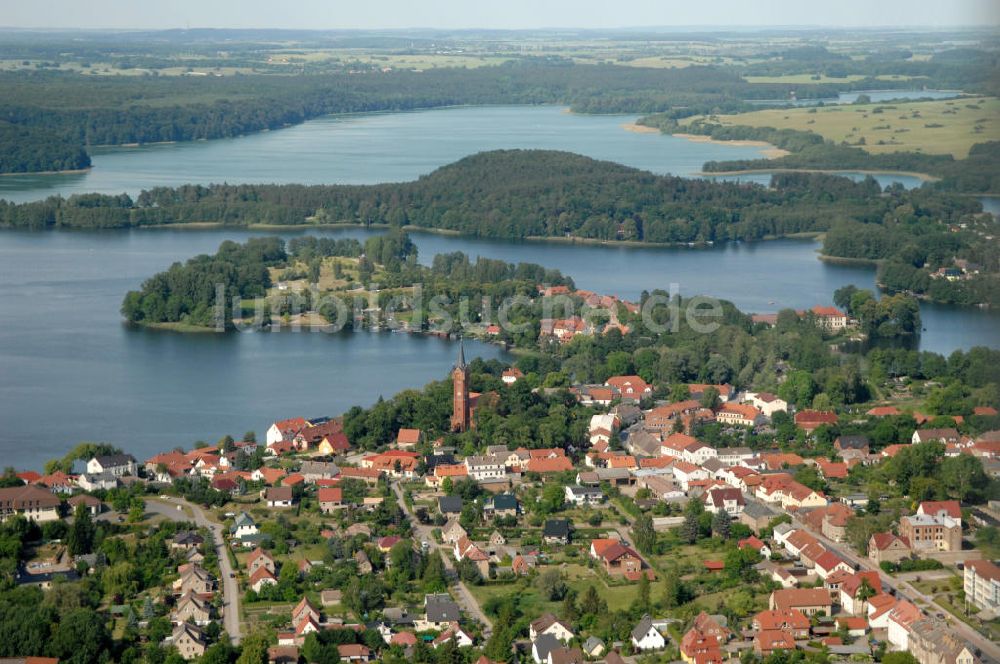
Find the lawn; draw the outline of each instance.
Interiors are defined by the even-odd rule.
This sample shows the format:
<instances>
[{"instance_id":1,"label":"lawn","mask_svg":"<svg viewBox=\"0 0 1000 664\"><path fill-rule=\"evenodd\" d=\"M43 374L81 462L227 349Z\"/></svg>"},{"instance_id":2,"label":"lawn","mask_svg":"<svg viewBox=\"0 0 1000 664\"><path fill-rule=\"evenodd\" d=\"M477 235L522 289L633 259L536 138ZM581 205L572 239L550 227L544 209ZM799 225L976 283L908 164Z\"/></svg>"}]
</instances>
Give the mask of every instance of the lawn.
<instances>
[{"instance_id":1,"label":"lawn","mask_svg":"<svg viewBox=\"0 0 1000 664\"><path fill-rule=\"evenodd\" d=\"M599 594L608 604L609 610L623 610L629 607L638 594L638 584L608 586L596 572L580 564L568 564L558 567L563 573L568 585L577 591L577 598L582 597L590 585L595 586ZM548 611L558 613L562 602L551 602L541 597L537 588L533 586L525 588L518 582L500 585L470 586L470 590L481 606L492 597L507 597L515 594L519 596L519 605L525 614L535 615ZM651 584L651 596L655 601L663 592L663 583L661 579ZM541 567L541 573L553 567Z\"/></svg>"},{"instance_id":2,"label":"lawn","mask_svg":"<svg viewBox=\"0 0 1000 664\"><path fill-rule=\"evenodd\" d=\"M910 151L934 154L951 154L956 158L965 158L973 144L1000 139L1000 98L969 98L963 99L885 104L843 105L814 108L772 109L732 115L713 116L722 124L761 127L787 128L817 133L832 141L858 145L871 153Z\"/></svg>"}]
</instances>

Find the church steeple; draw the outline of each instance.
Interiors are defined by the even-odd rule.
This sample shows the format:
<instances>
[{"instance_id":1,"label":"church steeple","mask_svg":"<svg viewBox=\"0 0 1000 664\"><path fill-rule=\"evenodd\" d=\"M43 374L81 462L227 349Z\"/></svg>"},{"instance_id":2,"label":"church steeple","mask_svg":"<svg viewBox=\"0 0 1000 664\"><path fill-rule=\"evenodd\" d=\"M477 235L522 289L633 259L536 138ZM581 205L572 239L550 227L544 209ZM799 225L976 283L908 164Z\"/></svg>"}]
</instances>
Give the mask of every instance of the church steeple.
<instances>
[{"instance_id":1,"label":"church steeple","mask_svg":"<svg viewBox=\"0 0 1000 664\"><path fill-rule=\"evenodd\" d=\"M453 382L453 412L451 420L451 430L455 432L462 432L467 430L472 426L469 387L469 372L464 355L464 340L460 340L457 362L451 373Z\"/></svg>"}]
</instances>

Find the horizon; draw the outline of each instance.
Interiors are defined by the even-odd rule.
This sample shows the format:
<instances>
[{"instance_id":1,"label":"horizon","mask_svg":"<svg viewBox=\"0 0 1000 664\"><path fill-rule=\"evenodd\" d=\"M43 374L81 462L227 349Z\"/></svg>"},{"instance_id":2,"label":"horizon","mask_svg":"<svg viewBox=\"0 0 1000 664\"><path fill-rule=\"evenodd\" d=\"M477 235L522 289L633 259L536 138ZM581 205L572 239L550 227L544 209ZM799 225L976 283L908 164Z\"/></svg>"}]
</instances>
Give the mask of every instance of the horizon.
<instances>
[{"instance_id":1,"label":"horizon","mask_svg":"<svg viewBox=\"0 0 1000 664\"><path fill-rule=\"evenodd\" d=\"M750 3L733 0L720 0L710 8L697 5L638 0L624 19L622 9L602 2L554 0L545 3L511 0L501 7L496 5L468 5L457 0L430 0L416 5L396 0L386 0L361 7L307 0L280 7L262 0L219 0L208 5L194 0L177 0L166 6L145 6L122 0L96 0L83 4L66 0L51 0L41 3L6 8L3 29L46 30L256 29L275 30L643 30L725 28L729 29L806 28L847 29L856 28L939 29L1000 27L1000 6L991 0L957 0L951 3L939 3L928 0L889 0L877 3L854 0L811 6L792 0L769 0ZM898 17L906 17L907 26L900 26ZM720 16L727 17L727 24L717 23ZM574 16L572 24L565 21L567 16Z\"/></svg>"}]
</instances>

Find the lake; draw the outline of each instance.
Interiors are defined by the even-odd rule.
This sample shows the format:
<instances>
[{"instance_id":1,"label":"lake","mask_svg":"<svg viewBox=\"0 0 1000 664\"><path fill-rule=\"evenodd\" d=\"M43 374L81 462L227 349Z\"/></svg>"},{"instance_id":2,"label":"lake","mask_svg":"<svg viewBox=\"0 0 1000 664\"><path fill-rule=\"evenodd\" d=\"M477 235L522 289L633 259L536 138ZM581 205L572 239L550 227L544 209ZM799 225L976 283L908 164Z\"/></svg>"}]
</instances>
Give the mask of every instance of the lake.
<instances>
[{"instance_id":1,"label":"lake","mask_svg":"<svg viewBox=\"0 0 1000 664\"><path fill-rule=\"evenodd\" d=\"M113 232L0 232L0 400L0 447L9 465L36 467L82 440L110 441L144 458L159 450L264 428L273 420L289 416L331 415L446 375L456 350L452 341L393 333L279 333L186 335L129 328L122 324L119 308L125 292L176 261L215 251L224 239L244 240L256 233L239 230L154 230ZM93 191L112 193L193 182L247 182L364 183L409 180L474 152L502 148L541 148L569 150L661 173L694 174L708 160L756 158L760 148L695 142L680 138L624 130L635 117L574 115L552 106L439 109L432 111L327 117L282 130L226 140L105 150L94 157L95 168L82 175L0 177L0 196L18 200ZM874 289L873 268L827 264L816 259L817 242L802 240L744 243L701 249L630 247L611 245L501 242L421 233L412 235L426 264L436 253L458 251L516 262L534 262L560 269L584 288L635 299L643 289L678 287L683 294L709 294L728 299L746 311L759 312L829 303L833 290L849 283ZM922 348L944 353L978 344L1000 348L1000 316L986 312L924 304ZM498 347L472 343L468 353L498 358ZM318 232L364 238L368 231L327 229Z\"/></svg>"},{"instance_id":2,"label":"lake","mask_svg":"<svg viewBox=\"0 0 1000 664\"><path fill-rule=\"evenodd\" d=\"M748 104L763 105L783 104L793 106L812 106L822 104L826 105L835 104L854 104L861 94L867 95L873 103L878 103L896 100L911 100L930 99L935 100L956 98L962 95L962 90L891 90L867 90L839 93L837 97L818 99L800 99L748 100Z\"/></svg>"},{"instance_id":3,"label":"lake","mask_svg":"<svg viewBox=\"0 0 1000 664\"><path fill-rule=\"evenodd\" d=\"M184 334L137 329L124 325L118 310L124 293L173 262L215 250L224 239L242 240L260 234L238 230L154 230L110 232L0 232L0 308L5 317L0 333L0 445L6 466L37 467L83 440L115 442L143 459L159 450L254 429L260 437L270 422L283 417L331 415L446 375L455 359L456 343L434 338L388 332ZM658 248L506 242L414 233L421 261L428 264L435 253L457 251L507 260L545 263L572 276L579 287L635 299L643 289L668 288L675 282L684 294L707 293L730 299L746 311L772 311L784 306L802 308L829 301L833 290L848 283L873 288L873 269L827 264L816 259L817 242L794 240L731 244L707 249ZM925 305L922 347L944 353L978 344L1000 347L1000 317L980 311ZM469 342L466 353L488 357L502 357L499 347ZM372 231L330 229L321 234L364 239Z\"/></svg>"},{"instance_id":4,"label":"lake","mask_svg":"<svg viewBox=\"0 0 1000 664\"><path fill-rule=\"evenodd\" d=\"M92 169L84 173L49 175L11 175L0 177L0 198L22 202L58 194L65 196L79 193L132 194L151 187L214 182L243 183L367 184L411 180L475 152L498 149L527 148L566 150L659 173L687 176L700 172L705 161L761 158L760 147L699 142L655 133L639 133L623 128L637 118L632 115L579 115L555 106L500 106L496 107L463 107L410 112L328 116L283 129L229 139L94 150ZM883 185L896 180L913 187L913 180L889 175L878 178ZM769 175L754 174L749 178L767 184Z\"/></svg>"}]
</instances>

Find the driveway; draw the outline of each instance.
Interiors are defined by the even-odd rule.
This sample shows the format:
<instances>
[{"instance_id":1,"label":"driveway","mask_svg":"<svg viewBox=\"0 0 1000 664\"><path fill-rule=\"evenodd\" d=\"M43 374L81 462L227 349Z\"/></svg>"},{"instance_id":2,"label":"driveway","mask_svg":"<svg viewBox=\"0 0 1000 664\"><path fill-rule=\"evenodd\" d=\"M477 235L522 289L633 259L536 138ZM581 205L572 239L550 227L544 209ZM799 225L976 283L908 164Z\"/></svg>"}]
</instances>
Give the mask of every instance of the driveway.
<instances>
[{"instance_id":1,"label":"driveway","mask_svg":"<svg viewBox=\"0 0 1000 664\"><path fill-rule=\"evenodd\" d=\"M166 497L146 500L146 509L176 521L187 521L191 519L184 510L179 510L177 506L182 506L190 510L194 517L194 521L198 526L209 529L212 534L218 556L223 594L223 624L233 643L238 644L241 638L238 581L235 577L226 546L225 533L221 524L209 518L204 510L200 507L180 498Z\"/></svg>"}]
</instances>

